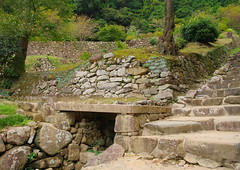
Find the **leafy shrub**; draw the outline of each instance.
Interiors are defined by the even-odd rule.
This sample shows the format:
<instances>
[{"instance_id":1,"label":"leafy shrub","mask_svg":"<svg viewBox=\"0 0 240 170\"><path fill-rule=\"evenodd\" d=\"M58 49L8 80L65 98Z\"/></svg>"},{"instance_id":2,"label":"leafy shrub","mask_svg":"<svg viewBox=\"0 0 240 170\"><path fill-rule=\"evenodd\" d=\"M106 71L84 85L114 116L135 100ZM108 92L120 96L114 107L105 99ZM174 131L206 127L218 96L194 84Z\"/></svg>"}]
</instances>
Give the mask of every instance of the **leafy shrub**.
<instances>
[{"instance_id":1,"label":"leafy shrub","mask_svg":"<svg viewBox=\"0 0 240 170\"><path fill-rule=\"evenodd\" d=\"M88 52L86 52L82 53L79 57L79 59L83 60L84 61L88 60L91 56L92 55Z\"/></svg>"},{"instance_id":2,"label":"leafy shrub","mask_svg":"<svg viewBox=\"0 0 240 170\"><path fill-rule=\"evenodd\" d=\"M126 47L128 46L124 43L120 41L118 41L116 42L117 50L120 50L128 48Z\"/></svg>"},{"instance_id":3,"label":"leafy shrub","mask_svg":"<svg viewBox=\"0 0 240 170\"><path fill-rule=\"evenodd\" d=\"M155 38L151 38L149 42L151 45L156 45L157 43L157 39Z\"/></svg>"},{"instance_id":4,"label":"leafy shrub","mask_svg":"<svg viewBox=\"0 0 240 170\"><path fill-rule=\"evenodd\" d=\"M181 49L185 47L187 43L187 41L182 38L178 37L175 39L175 42L178 48Z\"/></svg>"},{"instance_id":5,"label":"leafy shrub","mask_svg":"<svg viewBox=\"0 0 240 170\"><path fill-rule=\"evenodd\" d=\"M101 28L100 29L97 33L98 39L98 40L103 41L121 41L125 40L126 35L125 34L123 30L123 27L122 26L114 25L106 25L105 27Z\"/></svg>"},{"instance_id":6,"label":"leafy shrub","mask_svg":"<svg viewBox=\"0 0 240 170\"><path fill-rule=\"evenodd\" d=\"M211 20L207 18L199 18L192 21L191 21L182 28L181 32L182 38L188 41L189 42L199 42L203 43L214 42L218 36L219 34L219 32L215 23Z\"/></svg>"}]
</instances>

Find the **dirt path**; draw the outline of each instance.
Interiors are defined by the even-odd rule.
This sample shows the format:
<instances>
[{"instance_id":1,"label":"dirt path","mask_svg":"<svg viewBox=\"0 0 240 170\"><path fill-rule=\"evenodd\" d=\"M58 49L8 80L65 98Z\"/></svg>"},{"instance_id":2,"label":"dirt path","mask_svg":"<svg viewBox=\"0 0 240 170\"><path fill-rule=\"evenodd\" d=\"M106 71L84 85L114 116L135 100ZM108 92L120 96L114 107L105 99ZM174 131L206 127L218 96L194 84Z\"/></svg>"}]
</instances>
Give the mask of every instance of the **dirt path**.
<instances>
[{"instance_id":1,"label":"dirt path","mask_svg":"<svg viewBox=\"0 0 240 170\"><path fill-rule=\"evenodd\" d=\"M212 169L201 167L200 167L196 165L185 164L184 161L177 161L179 162L173 161L164 162L162 161L157 159L151 160L142 159L138 156L126 156L124 157L106 164L103 164L96 166L84 168L81 170L212 170ZM215 170L229 170L231 169L225 168L218 168Z\"/></svg>"}]
</instances>

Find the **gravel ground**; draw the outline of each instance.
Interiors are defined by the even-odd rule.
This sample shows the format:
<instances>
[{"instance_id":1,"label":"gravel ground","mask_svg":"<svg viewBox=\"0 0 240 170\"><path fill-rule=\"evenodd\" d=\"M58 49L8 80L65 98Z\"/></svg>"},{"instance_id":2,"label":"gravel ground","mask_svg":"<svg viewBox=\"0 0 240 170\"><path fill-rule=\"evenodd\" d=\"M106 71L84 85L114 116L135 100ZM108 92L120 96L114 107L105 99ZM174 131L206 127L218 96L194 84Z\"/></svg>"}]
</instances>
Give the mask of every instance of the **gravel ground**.
<instances>
[{"instance_id":1,"label":"gravel ground","mask_svg":"<svg viewBox=\"0 0 240 170\"><path fill-rule=\"evenodd\" d=\"M178 161L167 161L156 159L151 160L141 159L141 157L139 156L125 156L121 158L119 158L119 159L106 164L102 164L97 166L83 168L82 170L213 170L211 169L202 167L185 163L186 162L182 160ZM214 170L229 170L231 169L225 168L218 168Z\"/></svg>"}]
</instances>

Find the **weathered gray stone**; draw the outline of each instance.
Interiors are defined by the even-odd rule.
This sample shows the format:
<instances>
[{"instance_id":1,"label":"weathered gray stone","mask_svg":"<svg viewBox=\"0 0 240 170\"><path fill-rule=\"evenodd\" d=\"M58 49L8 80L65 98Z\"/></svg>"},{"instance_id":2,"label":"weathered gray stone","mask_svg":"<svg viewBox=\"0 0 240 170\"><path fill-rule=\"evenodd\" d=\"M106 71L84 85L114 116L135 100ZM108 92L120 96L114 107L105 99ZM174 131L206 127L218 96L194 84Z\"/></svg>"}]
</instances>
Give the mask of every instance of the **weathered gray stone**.
<instances>
[{"instance_id":1,"label":"weathered gray stone","mask_svg":"<svg viewBox=\"0 0 240 170\"><path fill-rule=\"evenodd\" d=\"M96 75L97 73L97 76L107 75L109 73L104 70L97 70Z\"/></svg>"},{"instance_id":2,"label":"weathered gray stone","mask_svg":"<svg viewBox=\"0 0 240 170\"><path fill-rule=\"evenodd\" d=\"M121 77L114 77L109 79L111 80L109 81L114 82L122 82L123 80L123 78Z\"/></svg>"},{"instance_id":3,"label":"weathered gray stone","mask_svg":"<svg viewBox=\"0 0 240 170\"><path fill-rule=\"evenodd\" d=\"M104 57L100 54L93 56L88 59L89 61L89 62L93 63L101 60L101 59Z\"/></svg>"},{"instance_id":4,"label":"weathered gray stone","mask_svg":"<svg viewBox=\"0 0 240 170\"><path fill-rule=\"evenodd\" d=\"M125 75L126 73L126 68L124 67L121 68L117 70L117 75L120 77Z\"/></svg>"},{"instance_id":5,"label":"weathered gray stone","mask_svg":"<svg viewBox=\"0 0 240 170\"><path fill-rule=\"evenodd\" d=\"M80 151L79 145L77 144L69 144L68 149L68 160L75 161L79 160L80 153L79 149Z\"/></svg>"},{"instance_id":6,"label":"weathered gray stone","mask_svg":"<svg viewBox=\"0 0 240 170\"><path fill-rule=\"evenodd\" d=\"M173 108L172 110L172 114L175 115L181 115L186 116L190 114L191 110L192 109L186 108Z\"/></svg>"},{"instance_id":7,"label":"weathered gray stone","mask_svg":"<svg viewBox=\"0 0 240 170\"><path fill-rule=\"evenodd\" d=\"M120 145L116 144L111 145L107 150L106 150L101 154L93 158L89 161L87 163L85 166L85 167L94 166L102 163L106 163L117 159L123 156L124 152L124 148Z\"/></svg>"},{"instance_id":8,"label":"weathered gray stone","mask_svg":"<svg viewBox=\"0 0 240 170\"><path fill-rule=\"evenodd\" d=\"M117 115L114 129L115 132L134 132L139 130L139 124L138 120L136 116L128 115Z\"/></svg>"},{"instance_id":9,"label":"weathered gray stone","mask_svg":"<svg viewBox=\"0 0 240 170\"><path fill-rule=\"evenodd\" d=\"M3 152L5 152L6 148L1 136L0 137L0 153Z\"/></svg>"},{"instance_id":10,"label":"weathered gray stone","mask_svg":"<svg viewBox=\"0 0 240 170\"><path fill-rule=\"evenodd\" d=\"M240 105L235 105L237 106L224 106L224 108L229 115L238 115L239 117L240 113Z\"/></svg>"},{"instance_id":11,"label":"weathered gray stone","mask_svg":"<svg viewBox=\"0 0 240 170\"><path fill-rule=\"evenodd\" d=\"M80 152L80 162L84 164L85 164L95 156L95 153L91 152Z\"/></svg>"},{"instance_id":12,"label":"weathered gray stone","mask_svg":"<svg viewBox=\"0 0 240 170\"><path fill-rule=\"evenodd\" d=\"M118 136L116 135L114 139L114 143L121 145L125 150L126 151L128 151L130 147L130 137L128 136Z\"/></svg>"},{"instance_id":13,"label":"weathered gray stone","mask_svg":"<svg viewBox=\"0 0 240 170\"><path fill-rule=\"evenodd\" d=\"M204 108L199 108L193 109L193 112L195 116L219 116L226 115L226 111L221 107L216 107L206 108L202 107Z\"/></svg>"},{"instance_id":14,"label":"weathered gray stone","mask_svg":"<svg viewBox=\"0 0 240 170\"><path fill-rule=\"evenodd\" d=\"M70 132L64 130L60 130L56 128L53 125L45 123L42 126L42 127L37 134L35 141L36 145L40 147L44 152L50 155L54 155L58 153L61 149L65 147L71 142L72 138L72 136Z\"/></svg>"},{"instance_id":15,"label":"weathered gray stone","mask_svg":"<svg viewBox=\"0 0 240 170\"><path fill-rule=\"evenodd\" d=\"M234 104L240 104L240 96L229 96L225 98L224 101L225 103Z\"/></svg>"},{"instance_id":16,"label":"weathered gray stone","mask_svg":"<svg viewBox=\"0 0 240 170\"><path fill-rule=\"evenodd\" d=\"M185 155L185 153L183 145L183 140L181 139L168 139L160 138L158 142L158 150L157 148L158 153L158 157L164 158L173 159L177 157Z\"/></svg>"},{"instance_id":17,"label":"weathered gray stone","mask_svg":"<svg viewBox=\"0 0 240 170\"><path fill-rule=\"evenodd\" d=\"M216 168L221 166L222 165L218 162L212 160L206 159L200 158L202 159L198 159L197 162L198 164L204 167L211 168Z\"/></svg>"},{"instance_id":18,"label":"weathered gray stone","mask_svg":"<svg viewBox=\"0 0 240 170\"><path fill-rule=\"evenodd\" d=\"M86 71L76 71L75 74L75 76L81 78L87 75L89 73Z\"/></svg>"},{"instance_id":19,"label":"weathered gray stone","mask_svg":"<svg viewBox=\"0 0 240 170\"><path fill-rule=\"evenodd\" d=\"M155 100L167 99L171 99L169 100L173 99L173 90L171 89L165 89L167 90L160 91L159 94L158 93L155 97Z\"/></svg>"},{"instance_id":20,"label":"weathered gray stone","mask_svg":"<svg viewBox=\"0 0 240 170\"><path fill-rule=\"evenodd\" d=\"M195 164L197 163L198 157L195 155L188 153L186 153L185 157L184 155L184 160L185 160L190 163Z\"/></svg>"},{"instance_id":21,"label":"weathered gray stone","mask_svg":"<svg viewBox=\"0 0 240 170\"><path fill-rule=\"evenodd\" d=\"M38 160L30 164L30 167L35 168L41 168L39 169L48 168L56 168L62 165L62 159L57 156L53 157L49 157L44 159Z\"/></svg>"},{"instance_id":22,"label":"weathered gray stone","mask_svg":"<svg viewBox=\"0 0 240 170\"><path fill-rule=\"evenodd\" d=\"M107 67L107 71L112 71L117 68L117 65L109 65L111 66Z\"/></svg>"},{"instance_id":23,"label":"weathered gray stone","mask_svg":"<svg viewBox=\"0 0 240 170\"><path fill-rule=\"evenodd\" d=\"M165 72L161 72L160 77L164 78L172 74L171 73L170 71L163 71Z\"/></svg>"},{"instance_id":24,"label":"weathered gray stone","mask_svg":"<svg viewBox=\"0 0 240 170\"><path fill-rule=\"evenodd\" d=\"M104 60L105 59L108 59L114 57L114 54L112 53L107 53L103 55Z\"/></svg>"},{"instance_id":25,"label":"weathered gray stone","mask_svg":"<svg viewBox=\"0 0 240 170\"><path fill-rule=\"evenodd\" d=\"M135 67L131 68L129 68L125 71L129 74L132 75L143 75L148 73L150 71L146 68L140 67Z\"/></svg>"},{"instance_id":26,"label":"weathered gray stone","mask_svg":"<svg viewBox=\"0 0 240 170\"><path fill-rule=\"evenodd\" d=\"M7 143L9 143L15 145L22 145L28 140L30 136L31 128L27 126L23 127L16 127L11 129L7 131Z\"/></svg>"},{"instance_id":27,"label":"weathered gray stone","mask_svg":"<svg viewBox=\"0 0 240 170\"><path fill-rule=\"evenodd\" d=\"M98 88L101 89L106 89L107 90L114 89L120 84L118 82L114 83L99 82L98 82L97 85Z\"/></svg>"},{"instance_id":28,"label":"weathered gray stone","mask_svg":"<svg viewBox=\"0 0 240 170\"><path fill-rule=\"evenodd\" d=\"M159 120L161 121L156 121L145 124L143 132L143 134L148 135L154 135L167 134L184 133L192 132L202 130L201 124L197 122L191 121L173 121Z\"/></svg>"},{"instance_id":29,"label":"weathered gray stone","mask_svg":"<svg viewBox=\"0 0 240 170\"><path fill-rule=\"evenodd\" d=\"M141 136L137 137L132 137L130 140L130 144L131 148L130 151L132 151L134 153L143 153L141 152L151 153L153 150L157 145L157 138L152 138Z\"/></svg>"},{"instance_id":30,"label":"weathered gray stone","mask_svg":"<svg viewBox=\"0 0 240 170\"><path fill-rule=\"evenodd\" d=\"M95 93L95 89L93 88L89 89L88 89L83 92L83 95L89 95L93 93L94 91Z\"/></svg>"},{"instance_id":31,"label":"weathered gray stone","mask_svg":"<svg viewBox=\"0 0 240 170\"><path fill-rule=\"evenodd\" d=\"M27 146L22 146L20 147L16 147L10 150L5 153L0 158L0 166L2 170L22 170L26 164L28 160L28 155L30 154L31 150L31 148Z\"/></svg>"},{"instance_id":32,"label":"weathered gray stone","mask_svg":"<svg viewBox=\"0 0 240 170\"><path fill-rule=\"evenodd\" d=\"M109 76L105 75L101 75L103 76L99 76L97 79L98 81L109 80Z\"/></svg>"},{"instance_id":33,"label":"weathered gray stone","mask_svg":"<svg viewBox=\"0 0 240 170\"><path fill-rule=\"evenodd\" d=\"M86 89L91 88L92 87L90 83L89 82L85 82L81 87L81 88Z\"/></svg>"}]
</instances>

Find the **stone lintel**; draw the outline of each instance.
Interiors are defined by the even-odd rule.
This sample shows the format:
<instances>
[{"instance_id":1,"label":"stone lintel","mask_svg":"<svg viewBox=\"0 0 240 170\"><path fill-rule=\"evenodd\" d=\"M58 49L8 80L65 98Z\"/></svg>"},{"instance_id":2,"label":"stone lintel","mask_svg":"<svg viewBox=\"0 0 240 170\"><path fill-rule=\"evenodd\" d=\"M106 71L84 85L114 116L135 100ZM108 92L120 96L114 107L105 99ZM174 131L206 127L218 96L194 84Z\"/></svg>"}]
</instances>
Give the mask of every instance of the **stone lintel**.
<instances>
[{"instance_id":1,"label":"stone lintel","mask_svg":"<svg viewBox=\"0 0 240 170\"><path fill-rule=\"evenodd\" d=\"M108 113L127 114L150 114L167 113L171 112L171 111L170 107L154 106L142 106L132 105L134 106L128 105L123 105L103 104L85 104L70 102L57 102L55 108L58 111L65 111L88 112L97 112Z\"/></svg>"}]
</instances>

